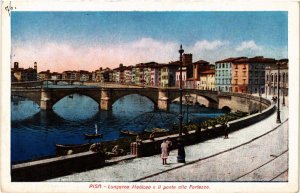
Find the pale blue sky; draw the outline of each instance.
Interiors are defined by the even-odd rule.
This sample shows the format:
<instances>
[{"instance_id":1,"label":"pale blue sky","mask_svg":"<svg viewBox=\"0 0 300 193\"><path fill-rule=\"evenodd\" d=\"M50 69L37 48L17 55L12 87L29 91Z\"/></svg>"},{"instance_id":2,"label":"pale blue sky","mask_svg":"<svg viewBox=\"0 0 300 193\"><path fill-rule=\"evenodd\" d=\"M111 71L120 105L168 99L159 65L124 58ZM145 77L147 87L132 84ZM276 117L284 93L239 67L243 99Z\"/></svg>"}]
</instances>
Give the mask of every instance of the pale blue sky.
<instances>
[{"instance_id":1,"label":"pale blue sky","mask_svg":"<svg viewBox=\"0 0 300 193\"><path fill-rule=\"evenodd\" d=\"M277 58L287 57L288 27L288 12L283 12L12 12L12 39L13 51L17 60L30 63L30 57L34 57L34 59L55 67L61 60L55 54L60 54L71 57L73 52L83 53L79 63L90 62L95 66L98 60L100 66L116 66L119 62L130 66L134 63L151 61L164 62L177 59L179 45L183 44L185 51L193 54L195 60L203 59L212 63L225 57L244 55L248 56L261 55ZM109 61L107 56L112 53L116 55L115 60ZM94 59L81 60L88 55ZM138 55L136 60L125 58L134 56ZM50 51L55 48L60 49L58 53ZM143 55L140 50L149 53ZM160 56L165 49L165 56ZM85 65L77 64L78 68ZM76 66L76 61L70 62ZM166 46L162 51L161 45ZM25 58L25 51L29 52ZM59 65L68 65L64 63ZM136 53L128 53L131 51Z\"/></svg>"}]
</instances>

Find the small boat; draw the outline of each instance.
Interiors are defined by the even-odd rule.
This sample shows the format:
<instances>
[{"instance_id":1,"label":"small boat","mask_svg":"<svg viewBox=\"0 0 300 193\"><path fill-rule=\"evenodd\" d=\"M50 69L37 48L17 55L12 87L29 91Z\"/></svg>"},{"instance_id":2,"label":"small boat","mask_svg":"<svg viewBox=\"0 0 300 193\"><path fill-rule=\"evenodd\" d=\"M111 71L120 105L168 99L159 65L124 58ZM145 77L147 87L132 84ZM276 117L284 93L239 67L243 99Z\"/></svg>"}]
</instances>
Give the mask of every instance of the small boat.
<instances>
[{"instance_id":1,"label":"small boat","mask_svg":"<svg viewBox=\"0 0 300 193\"><path fill-rule=\"evenodd\" d=\"M145 129L144 131L148 133L154 133L152 132L157 133L166 133L170 131L167 129L157 128L153 128L155 129Z\"/></svg>"},{"instance_id":2,"label":"small boat","mask_svg":"<svg viewBox=\"0 0 300 193\"><path fill-rule=\"evenodd\" d=\"M90 139L98 138L102 137L102 134L84 134L85 138Z\"/></svg>"},{"instance_id":3,"label":"small boat","mask_svg":"<svg viewBox=\"0 0 300 193\"><path fill-rule=\"evenodd\" d=\"M84 144L56 144L56 151L58 155L65 155L70 154L79 153L87 151L89 151L90 147L93 144L91 143L88 143Z\"/></svg>"},{"instance_id":4,"label":"small boat","mask_svg":"<svg viewBox=\"0 0 300 193\"><path fill-rule=\"evenodd\" d=\"M127 130L122 130L120 131L122 134L135 136L139 135L139 133Z\"/></svg>"}]
</instances>

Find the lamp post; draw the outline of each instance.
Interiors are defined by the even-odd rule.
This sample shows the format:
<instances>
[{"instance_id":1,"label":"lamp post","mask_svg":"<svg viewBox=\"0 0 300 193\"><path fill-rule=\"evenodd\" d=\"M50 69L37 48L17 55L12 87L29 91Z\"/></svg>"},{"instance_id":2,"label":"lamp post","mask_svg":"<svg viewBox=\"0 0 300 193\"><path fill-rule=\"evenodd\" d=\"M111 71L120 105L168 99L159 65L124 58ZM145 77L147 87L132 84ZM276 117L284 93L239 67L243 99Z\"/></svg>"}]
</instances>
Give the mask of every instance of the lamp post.
<instances>
[{"instance_id":1,"label":"lamp post","mask_svg":"<svg viewBox=\"0 0 300 193\"><path fill-rule=\"evenodd\" d=\"M280 83L279 85L279 80L280 74L279 76L280 72L280 64L281 63L277 62L278 71L277 82L277 96L278 100L277 103L278 101L277 107L278 105L277 110L277 118L276 123L281 123L280 116L280 98L279 93L280 95L279 89Z\"/></svg>"},{"instance_id":2,"label":"lamp post","mask_svg":"<svg viewBox=\"0 0 300 193\"><path fill-rule=\"evenodd\" d=\"M178 144L178 151L177 162L180 163L185 163L185 154L184 145L182 135L182 124L183 120L182 107L182 55L184 51L182 48L182 45L180 45L180 51L179 49L180 57L180 71L179 84L180 102L180 112L178 118L180 122L179 127L179 136L177 140Z\"/></svg>"},{"instance_id":3,"label":"lamp post","mask_svg":"<svg viewBox=\"0 0 300 193\"><path fill-rule=\"evenodd\" d=\"M282 83L283 87L282 91L283 95L283 100L282 105L285 106L285 91L286 87L285 82L285 77L282 77Z\"/></svg>"},{"instance_id":4,"label":"lamp post","mask_svg":"<svg viewBox=\"0 0 300 193\"><path fill-rule=\"evenodd\" d=\"M259 100L260 98L259 106L260 104L259 109L260 114L262 110L261 99L262 92L261 89L261 84L259 84Z\"/></svg>"}]
</instances>

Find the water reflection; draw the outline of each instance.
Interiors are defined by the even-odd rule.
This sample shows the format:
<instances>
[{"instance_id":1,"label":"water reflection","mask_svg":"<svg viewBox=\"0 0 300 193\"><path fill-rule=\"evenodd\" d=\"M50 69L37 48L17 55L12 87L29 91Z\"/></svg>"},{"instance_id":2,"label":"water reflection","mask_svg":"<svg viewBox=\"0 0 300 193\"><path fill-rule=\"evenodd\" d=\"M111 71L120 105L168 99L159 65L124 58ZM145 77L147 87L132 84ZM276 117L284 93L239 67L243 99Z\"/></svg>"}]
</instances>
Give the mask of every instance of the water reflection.
<instances>
[{"instance_id":1,"label":"water reflection","mask_svg":"<svg viewBox=\"0 0 300 193\"><path fill-rule=\"evenodd\" d=\"M89 97L77 94L73 94L65 97L56 103L53 107L53 111L58 115L63 118L67 120L78 121L89 119L96 115L98 111L99 107L98 103L96 101Z\"/></svg>"},{"instance_id":2,"label":"water reflection","mask_svg":"<svg viewBox=\"0 0 300 193\"><path fill-rule=\"evenodd\" d=\"M11 158L13 162L28 160L45 156L55 155L55 144L80 144L88 142L84 137L84 133L94 133L94 125L98 123L99 132L103 134L103 138L94 139L90 142L108 141L117 139L125 136L120 134L120 130L125 129L141 132L145 129L153 127L170 128L173 123L178 123L178 105L173 103L170 107L171 112L165 112L153 111L154 104L148 98L137 95L129 95L122 98L114 103L112 111L99 111L98 103L88 97L74 94L73 97L66 97L54 105L53 111L39 111L39 107L31 101L26 100L20 101L13 99L11 104L12 108L11 137ZM189 118L195 122L200 122L210 117L222 115L222 111L210 109L195 106L189 108Z\"/></svg>"},{"instance_id":3,"label":"water reflection","mask_svg":"<svg viewBox=\"0 0 300 193\"><path fill-rule=\"evenodd\" d=\"M25 120L34 115L40 111L38 104L28 99L21 97L16 96L12 96L11 99L11 120L14 121L18 121Z\"/></svg>"}]
</instances>

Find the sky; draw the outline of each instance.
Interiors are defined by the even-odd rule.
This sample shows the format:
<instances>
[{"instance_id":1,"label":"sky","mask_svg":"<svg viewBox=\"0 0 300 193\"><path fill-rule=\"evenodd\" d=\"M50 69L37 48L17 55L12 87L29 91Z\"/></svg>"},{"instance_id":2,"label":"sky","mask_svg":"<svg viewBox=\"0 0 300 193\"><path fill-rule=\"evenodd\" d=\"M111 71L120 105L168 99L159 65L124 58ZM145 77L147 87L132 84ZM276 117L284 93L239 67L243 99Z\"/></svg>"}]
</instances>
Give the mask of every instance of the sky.
<instances>
[{"instance_id":1,"label":"sky","mask_svg":"<svg viewBox=\"0 0 300 193\"><path fill-rule=\"evenodd\" d=\"M193 62L200 60L205 60L211 63L230 57L246 56L248 57L261 56L279 59L288 57L288 13L280 11L276 12L180 12L114 12L102 11L100 12L12 12L11 22L12 48L12 62L19 61L19 66L24 68L33 67L34 62L38 62L38 71L49 70L59 72L66 70L85 70L92 71L104 67L115 68L121 63L126 66L153 61L160 63L166 63L180 59L178 51L181 43L186 53L193 53Z\"/></svg>"}]
</instances>

